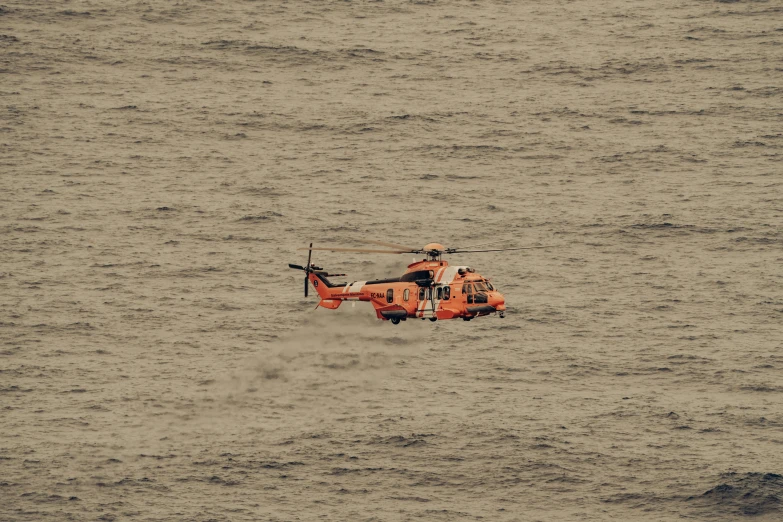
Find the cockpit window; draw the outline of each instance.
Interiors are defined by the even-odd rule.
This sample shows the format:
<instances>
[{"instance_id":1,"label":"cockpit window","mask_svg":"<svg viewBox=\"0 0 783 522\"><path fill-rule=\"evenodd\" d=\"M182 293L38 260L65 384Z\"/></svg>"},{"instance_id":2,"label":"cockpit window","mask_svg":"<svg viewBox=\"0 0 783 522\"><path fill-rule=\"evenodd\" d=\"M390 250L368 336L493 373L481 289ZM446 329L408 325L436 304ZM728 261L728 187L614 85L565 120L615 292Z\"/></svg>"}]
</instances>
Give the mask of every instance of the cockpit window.
<instances>
[{"instance_id":1,"label":"cockpit window","mask_svg":"<svg viewBox=\"0 0 783 522\"><path fill-rule=\"evenodd\" d=\"M463 285L463 294L468 293L466 294L471 294L473 293L473 289L472 285L468 283Z\"/></svg>"},{"instance_id":2,"label":"cockpit window","mask_svg":"<svg viewBox=\"0 0 783 522\"><path fill-rule=\"evenodd\" d=\"M476 292L487 292L488 290L487 286L482 282L475 282L474 285Z\"/></svg>"},{"instance_id":3,"label":"cockpit window","mask_svg":"<svg viewBox=\"0 0 783 522\"><path fill-rule=\"evenodd\" d=\"M488 288L490 291L494 291L495 289L493 285L488 281L486 281L486 284Z\"/></svg>"}]
</instances>

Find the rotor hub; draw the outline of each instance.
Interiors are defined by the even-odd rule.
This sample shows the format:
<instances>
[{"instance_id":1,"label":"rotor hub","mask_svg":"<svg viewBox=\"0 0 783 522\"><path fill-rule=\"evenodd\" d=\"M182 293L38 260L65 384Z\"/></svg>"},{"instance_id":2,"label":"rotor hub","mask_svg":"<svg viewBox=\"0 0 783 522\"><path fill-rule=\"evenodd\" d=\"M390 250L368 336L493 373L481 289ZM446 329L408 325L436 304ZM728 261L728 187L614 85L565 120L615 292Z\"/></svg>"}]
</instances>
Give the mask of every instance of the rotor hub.
<instances>
[{"instance_id":1,"label":"rotor hub","mask_svg":"<svg viewBox=\"0 0 783 522\"><path fill-rule=\"evenodd\" d=\"M443 253L446 249L442 244L436 243L429 243L423 247L422 251L427 255L427 260L434 261L440 261L441 257Z\"/></svg>"}]
</instances>

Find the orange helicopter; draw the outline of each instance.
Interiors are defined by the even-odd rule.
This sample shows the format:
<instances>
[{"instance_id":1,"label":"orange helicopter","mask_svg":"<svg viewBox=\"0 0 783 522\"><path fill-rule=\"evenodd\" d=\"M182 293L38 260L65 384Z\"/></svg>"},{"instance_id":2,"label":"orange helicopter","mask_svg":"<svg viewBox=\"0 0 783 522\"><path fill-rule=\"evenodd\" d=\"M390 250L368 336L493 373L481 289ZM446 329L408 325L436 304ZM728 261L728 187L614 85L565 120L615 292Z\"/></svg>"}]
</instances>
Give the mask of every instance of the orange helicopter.
<instances>
[{"instance_id":1,"label":"orange helicopter","mask_svg":"<svg viewBox=\"0 0 783 522\"><path fill-rule=\"evenodd\" d=\"M337 309L343 301L364 301L372 304L379 319L389 320L395 325L410 318L428 319L432 320L461 318L465 321L495 313L503 319L506 307L504 297L487 278L479 274L470 266L452 266L441 258L443 254L520 250L550 247L542 246L480 250L449 248L437 243L430 243L419 249L412 248L401 245L376 241L363 241L386 247L390 250L351 248L312 247L298 249L309 251L307 266L289 264L290 268L305 271L304 296L308 296L309 283L313 285L321 298L318 306L330 309ZM346 274L330 274L322 268L311 263L312 251L323 251L398 254L425 254L426 258L408 265L407 271L401 277L346 283L333 283L328 277L342 277Z\"/></svg>"}]
</instances>

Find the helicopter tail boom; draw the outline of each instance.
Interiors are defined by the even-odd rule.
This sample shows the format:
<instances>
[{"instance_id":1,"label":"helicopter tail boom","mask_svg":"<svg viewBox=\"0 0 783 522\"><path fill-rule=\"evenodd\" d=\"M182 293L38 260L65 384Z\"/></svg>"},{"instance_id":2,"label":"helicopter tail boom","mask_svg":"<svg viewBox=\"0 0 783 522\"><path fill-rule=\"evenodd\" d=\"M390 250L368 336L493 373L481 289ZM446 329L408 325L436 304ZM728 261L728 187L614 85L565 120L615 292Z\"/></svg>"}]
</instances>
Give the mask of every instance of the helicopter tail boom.
<instances>
[{"instance_id":1,"label":"helicopter tail boom","mask_svg":"<svg viewBox=\"0 0 783 522\"><path fill-rule=\"evenodd\" d=\"M345 285L336 285L327 279L328 274L326 272L318 271L312 271L309 275L309 280L322 300L340 300L334 295L339 293Z\"/></svg>"}]
</instances>

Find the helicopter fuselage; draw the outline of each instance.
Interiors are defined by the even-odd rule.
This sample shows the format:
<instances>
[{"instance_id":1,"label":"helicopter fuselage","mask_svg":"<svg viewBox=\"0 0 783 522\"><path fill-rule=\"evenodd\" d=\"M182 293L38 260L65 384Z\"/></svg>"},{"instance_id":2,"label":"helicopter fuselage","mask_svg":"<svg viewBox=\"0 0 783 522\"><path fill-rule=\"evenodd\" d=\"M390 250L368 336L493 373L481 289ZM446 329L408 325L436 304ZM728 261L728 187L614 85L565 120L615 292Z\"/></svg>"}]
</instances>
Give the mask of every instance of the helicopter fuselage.
<instances>
[{"instance_id":1,"label":"helicopter fuselage","mask_svg":"<svg viewBox=\"0 0 783 522\"><path fill-rule=\"evenodd\" d=\"M395 324L410 318L419 318L432 320L462 318L467 320L497 312L502 318L506 310L504 296L495 289L490 281L467 266L450 266L447 261L430 259L412 263L401 277L385 279L336 284L328 280L326 272L316 267L308 275L308 279L321 298L319 306L331 309L337 309L343 301L371 302L379 319L390 320Z\"/></svg>"}]
</instances>

